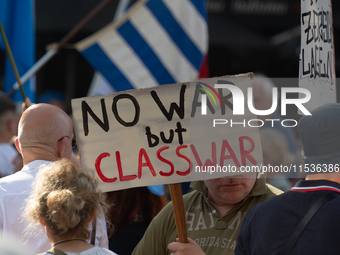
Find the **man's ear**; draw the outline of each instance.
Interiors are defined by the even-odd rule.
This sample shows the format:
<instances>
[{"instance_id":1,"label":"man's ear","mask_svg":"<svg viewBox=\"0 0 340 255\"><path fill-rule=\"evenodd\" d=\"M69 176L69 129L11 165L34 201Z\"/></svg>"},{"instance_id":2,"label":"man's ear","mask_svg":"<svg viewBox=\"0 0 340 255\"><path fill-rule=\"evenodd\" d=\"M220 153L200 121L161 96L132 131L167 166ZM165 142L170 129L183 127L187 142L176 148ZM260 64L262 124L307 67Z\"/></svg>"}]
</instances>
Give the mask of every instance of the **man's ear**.
<instances>
[{"instance_id":1,"label":"man's ear","mask_svg":"<svg viewBox=\"0 0 340 255\"><path fill-rule=\"evenodd\" d=\"M64 157L64 154L66 142L65 143L66 137L64 137L58 142L57 155L57 156L59 159Z\"/></svg>"},{"instance_id":2,"label":"man's ear","mask_svg":"<svg viewBox=\"0 0 340 255\"><path fill-rule=\"evenodd\" d=\"M18 136L15 140L15 146L19 153L22 154L21 151L19 144Z\"/></svg>"}]
</instances>

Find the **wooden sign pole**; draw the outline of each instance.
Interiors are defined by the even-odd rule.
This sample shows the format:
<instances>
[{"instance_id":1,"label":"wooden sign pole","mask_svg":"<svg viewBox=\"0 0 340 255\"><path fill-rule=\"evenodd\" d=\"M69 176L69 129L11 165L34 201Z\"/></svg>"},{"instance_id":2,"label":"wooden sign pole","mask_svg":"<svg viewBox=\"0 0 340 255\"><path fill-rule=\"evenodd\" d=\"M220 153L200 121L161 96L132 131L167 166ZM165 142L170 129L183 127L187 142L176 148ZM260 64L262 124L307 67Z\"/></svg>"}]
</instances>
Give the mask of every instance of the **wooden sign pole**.
<instances>
[{"instance_id":1,"label":"wooden sign pole","mask_svg":"<svg viewBox=\"0 0 340 255\"><path fill-rule=\"evenodd\" d=\"M173 204L173 207L175 215L176 224L178 235L179 241L182 243L188 243L187 234L187 230L184 206L182 194L181 183L177 183L175 184L169 184L170 188L171 196Z\"/></svg>"}]
</instances>

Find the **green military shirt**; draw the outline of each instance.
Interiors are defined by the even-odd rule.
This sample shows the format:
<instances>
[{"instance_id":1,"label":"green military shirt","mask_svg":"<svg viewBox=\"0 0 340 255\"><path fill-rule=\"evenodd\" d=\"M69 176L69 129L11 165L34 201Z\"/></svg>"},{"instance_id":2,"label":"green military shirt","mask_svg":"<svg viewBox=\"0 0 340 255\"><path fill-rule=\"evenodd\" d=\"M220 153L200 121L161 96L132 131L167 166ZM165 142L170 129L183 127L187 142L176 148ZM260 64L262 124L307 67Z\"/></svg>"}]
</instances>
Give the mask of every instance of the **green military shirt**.
<instances>
[{"instance_id":1,"label":"green military shirt","mask_svg":"<svg viewBox=\"0 0 340 255\"><path fill-rule=\"evenodd\" d=\"M203 181L193 183L192 187L197 190L183 196L184 206L186 214L188 237L197 242L206 254L213 255L228 255L234 254L234 250L236 246L236 242L240 227L245 215L255 204L260 203L273 196L281 194L283 192L266 183L264 178L258 178L252 190L246 198L230 210L225 215L221 216L210 202L207 196L207 188ZM177 234L176 226L172 203L170 201L163 209L153 220L150 224L142 239L133 252L132 255L163 255L172 253L167 248L168 244L175 241Z\"/></svg>"}]
</instances>

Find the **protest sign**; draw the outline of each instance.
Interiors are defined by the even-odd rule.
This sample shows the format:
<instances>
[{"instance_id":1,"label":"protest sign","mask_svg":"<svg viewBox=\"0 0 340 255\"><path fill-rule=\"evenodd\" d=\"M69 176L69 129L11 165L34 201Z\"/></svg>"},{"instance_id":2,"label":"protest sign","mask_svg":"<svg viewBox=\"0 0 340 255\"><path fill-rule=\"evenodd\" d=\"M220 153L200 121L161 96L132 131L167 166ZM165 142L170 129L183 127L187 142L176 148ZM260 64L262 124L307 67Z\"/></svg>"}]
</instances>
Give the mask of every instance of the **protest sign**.
<instances>
[{"instance_id":1,"label":"protest sign","mask_svg":"<svg viewBox=\"0 0 340 255\"><path fill-rule=\"evenodd\" d=\"M308 110L312 110L326 103L332 103L336 102L336 84L333 30L332 5L330 0L320 1L313 1L301 0L301 44L300 61L299 82L299 86L308 89L311 93L312 99L305 105Z\"/></svg>"},{"instance_id":2,"label":"protest sign","mask_svg":"<svg viewBox=\"0 0 340 255\"><path fill-rule=\"evenodd\" d=\"M234 106L236 102L246 104L247 88L251 88L251 74L207 79L196 82L181 83L137 90L132 90L100 96L72 99L73 116L75 123L76 136L78 141L82 167L87 171L93 172L98 179L102 192L150 185L177 183L182 182L215 178L243 173L262 164L262 152L255 116L245 106L241 114Z\"/></svg>"}]
</instances>

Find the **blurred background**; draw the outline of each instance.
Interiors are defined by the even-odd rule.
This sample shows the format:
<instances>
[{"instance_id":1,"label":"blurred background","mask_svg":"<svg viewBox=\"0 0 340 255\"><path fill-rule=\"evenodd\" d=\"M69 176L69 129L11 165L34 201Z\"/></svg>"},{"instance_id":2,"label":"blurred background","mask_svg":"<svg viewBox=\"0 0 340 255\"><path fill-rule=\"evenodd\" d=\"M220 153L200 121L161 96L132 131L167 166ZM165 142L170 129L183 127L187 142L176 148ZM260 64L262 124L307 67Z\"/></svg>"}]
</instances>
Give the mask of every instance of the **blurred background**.
<instances>
[{"instance_id":1,"label":"blurred background","mask_svg":"<svg viewBox=\"0 0 340 255\"><path fill-rule=\"evenodd\" d=\"M250 72L260 72L272 78L277 77L284 77L297 78L299 70L300 32L300 0L206 0L208 16L209 46L208 58L209 72L209 77ZM55 56L39 71L36 77L36 90L37 98L48 90L59 90L64 93L67 102L66 111L71 112L70 99L86 96L93 78L94 70L81 54L71 46L73 44L97 31L112 21L119 1L113 0L106 8L85 27ZM100 0L35 0L36 57L38 61L46 52L46 46L59 41L84 17L96 6L102 1ZM336 69L339 69L338 33L340 29L340 1L333 1L333 20L336 63ZM3 87L3 66L5 55L4 51L0 51L0 87Z\"/></svg>"}]
</instances>

